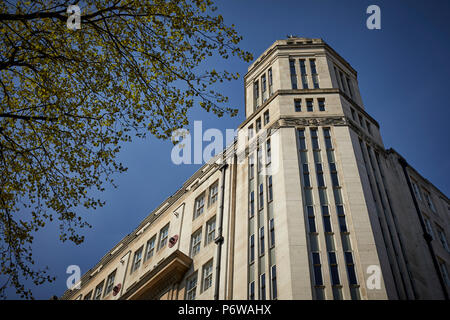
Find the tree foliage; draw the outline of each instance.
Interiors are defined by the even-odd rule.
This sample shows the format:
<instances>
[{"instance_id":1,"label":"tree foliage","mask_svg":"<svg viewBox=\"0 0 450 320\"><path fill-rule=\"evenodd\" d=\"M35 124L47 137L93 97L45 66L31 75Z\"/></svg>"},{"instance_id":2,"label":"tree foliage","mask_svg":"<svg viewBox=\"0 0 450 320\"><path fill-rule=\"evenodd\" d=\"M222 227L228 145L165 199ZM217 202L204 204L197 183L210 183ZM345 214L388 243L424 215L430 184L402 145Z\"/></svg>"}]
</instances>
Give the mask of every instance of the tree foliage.
<instances>
[{"instance_id":1,"label":"tree foliage","mask_svg":"<svg viewBox=\"0 0 450 320\"><path fill-rule=\"evenodd\" d=\"M22 297L32 298L32 292L22 284L25 279L31 279L36 285L55 279L45 270L36 270L32 254L33 233L43 228L48 221L59 220L61 240L80 244L84 238L79 233L79 229L90 225L76 212L81 208L94 209L104 204L100 199L90 196L90 190L104 190L105 183L113 183L112 174L127 170L116 159L121 143L149 133L159 138L168 139L173 131L188 124L187 111L197 103L203 108L220 116L226 114L235 115L237 110L225 106L228 98L210 88L215 83L238 78L238 74L215 70L204 63L209 56L216 55L226 59L234 55L247 62L253 57L238 47L241 38L233 27L226 26L211 0L91 0L78 3L81 10L81 30L69 30L67 26L69 1L42 0L36 1L0 2L0 153L0 249L1 273L6 280L0 289L0 294L5 294L5 288L13 286Z\"/></svg>"}]
</instances>

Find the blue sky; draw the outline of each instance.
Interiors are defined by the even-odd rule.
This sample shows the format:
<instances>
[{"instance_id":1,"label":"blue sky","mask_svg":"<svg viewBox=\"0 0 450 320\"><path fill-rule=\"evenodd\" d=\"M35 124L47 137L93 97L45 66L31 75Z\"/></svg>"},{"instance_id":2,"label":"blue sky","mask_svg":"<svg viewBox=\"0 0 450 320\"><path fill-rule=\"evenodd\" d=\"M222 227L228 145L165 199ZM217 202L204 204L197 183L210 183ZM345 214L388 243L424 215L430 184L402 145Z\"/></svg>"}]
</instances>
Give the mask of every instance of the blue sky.
<instances>
[{"instance_id":1,"label":"blue sky","mask_svg":"<svg viewBox=\"0 0 450 320\"><path fill-rule=\"evenodd\" d=\"M253 53L256 58L277 39L284 39L290 33L301 37L322 38L350 63L358 73L359 85L366 111L380 123L382 137L386 148L392 147L405 157L410 164L448 196L450 189L449 171L450 163L449 132L448 128L450 92L448 87L450 72L450 30L448 23L450 16L450 4L449 0L417 1L347 0L343 1L329 0L302 1L272 0L227 0L218 2L219 11L228 25L235 24L238 31L244 38L240 47ZM161 141L150 138L124 145L119 159L129 168L127 172L116 177L118 188L108 188L101 196L108 203L104 208L90 212L80 212L94 228L82 231L86 238L84 244L78 246L58 241L58 224L48 225L44 231L37 233L33 247L37 266L41 267L48 266L51 274L57 276L56 282L32 288L37 299L47 299L53 295L61 295L66 289L66 269L68 265L80 265L82 274L92 268L104 254L129 233L160 203L174 192L198 169L199 165L173 165L170 157L172 145L169 141ZM236 128L244 119L244 94L242 76L238 81L222 84L220 90L230 98L230 105L241 109L237 117L220 119L197 108L191 112L191 121L203 120L203 129L218 128L224 132L228 128ZM371 3L381 7L381 30L367 30L366 25L366 9ZM225 62L213 58L207 63L245 75L248 64L232 58Z\"/></svg>"}]
</instances>

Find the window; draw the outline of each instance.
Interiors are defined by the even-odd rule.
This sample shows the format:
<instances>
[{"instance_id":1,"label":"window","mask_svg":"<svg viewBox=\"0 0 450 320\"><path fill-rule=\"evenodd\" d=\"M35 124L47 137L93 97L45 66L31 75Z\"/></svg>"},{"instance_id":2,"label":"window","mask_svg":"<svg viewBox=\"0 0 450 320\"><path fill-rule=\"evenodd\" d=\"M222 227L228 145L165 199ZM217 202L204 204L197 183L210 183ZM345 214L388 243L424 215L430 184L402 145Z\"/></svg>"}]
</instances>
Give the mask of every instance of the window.
<instances>
[{"instance_id":1,"label":"window","mask_svg":"<svg viewBox=\"0 0 450 320\"><path fill-rule=\"evenodd\" d=\"M201 228L195 232L194 233L191 237L191 245L190 256L192 257L196 255L200 250L201 244L201 240L202 232Z\"/></svg>"},{"instance_id":2,"label":"window","mask_svg":"<svg viewBox=\"0 0 450 320\"><path fill-rule=\"evenodd\" d=\"M107 296L112 290L114 286L114 282L116 273L116 270L114 270L108 277L107 279L105 291L104 296Z\"/></svg>"},{"instance_id":3,"label":"window","mask_svg":"<svg viewBox=\"0 0 450 320\"><path fill-rule=\"evenodd\" d=\"M342 90L342 87L340 82L339 75L338 71L336 67L334 67L335 74L336 80L337 83L339 88Z\"/></svg>"},{"instance_id":4,"label":"window","mask_svg":"<svg viewBox=\"0 0 450 320\"><path fill-rule=\"evenodd\" d=\"M254 158L253 154L249 156L249 180L252 180L254 177Z\"/></svg>"},{"instance_id":5,"label":"window","mask_svg":"<svg viewBox=\"0 0 450 320\"><path fill-rule=\"evenodd\" d=\"M254 191L251 191L250 194L250 202L249 213L250 217L253 217L254 215L254 200L255 202L254 195Z\"/></svg>"},{"instance_id":6,"label":"window","mask_svg":"<svg viewBox=\"0 0 450 320\"><path fill-rule=\"evenodd\" d=\"M339 71L341 83L342 85L342 89L345 93L346 91L347 93L346 86L344 79L344 76L342 72L340 71Z\"/></svg>"},{"instance_id":7,"label":"window","mask_svg":"<svg viewBox=\"0 0 450 320\"><path fill-rule=\"evenodd\" d=\"M101 298L102 293L103 289L104 282L103 280L100 284L99 283L95 289L94 296L94 300L100 300Z\"/></svg>"},{"instance_id":8,"label":"window","mask_svg":"<svg viewBox=\"0 0 450 320\"><path fill-rule=\"evenodd\" d=\"M92 292L91 290L86 296L85 294L84 300L91 300Z\"/></svg>"},{"instance_id":9,"label":"window","mask_svg":"<svg viewBox=\"0 0 450 320\"><path fill-rule=\"evenodd\" d=\"M209 189L209 206L210 206L216 202L218 198L218 182L215 182Z\"/></svg>"},{"instance_id":10,"label":"window","mask_svg":"<svg viewBox=\"0 0 450 320\"><path fill-rule=\"evenodd\" d=\"M424 221L426 230L429 235L433 238L434 238L434 235L432 226L430 221L429 218L424 216Z\"/></svg>"},{"instance_id":11,"label":"window","mask_svg":"<svg viewBox=\"0 0 450 320\"><path fill-rule=\"evenodd\" d=\"M254 130L252 125L248 127L248 134L249 140L253 138L254 134Z\"/></svg>"},{"instance_id":12,"label":"window","mask_svg":"<svg viewBox=\"0 0 450 320\"><path fill-rule=\"evenodd\" d=\"M303 129L299 129L298 131L299 141L299 147L301 151L308 149L306 147L306 143L305 138L304 131Z\"/></svg>"},{"instance_id":13,"label":"window","mask_svg":"<svg viewBox=\"0 0 450 320\"><path fill-rule=\"evenodd\" d=\"M304 59L300 59L300 66L302 82L303 89L308 89L307 75L306 70L305 61Z\"/></svg>"},{"instance_id":14,"label":"window","mask_svg":"<svg viewBox=\"0 0 450 320\"><path fill-rule=\"evenodd\" d=\"M357 285L357 279L355 269L352 252L344 252L345 261L347 266L347 270L349 283L351 285Z\"/></svg>"},{"instance_id":15,"label":"window","mask_svg":"<svg viewBox=\"0 0 450 320\"><path fill-rule=\"evenodd\" d=\"M266 287L265 278L265 274L262 274L260 277L260 300L266 300Z\"/></svg>"},{"instance_id":16,"label":"window","mask_svg":"<svg viewBox=\"0 0 450 320\"><path fill-rule=\"evenodd\" d=\"M270 164L271 162L271 142L269 138L266 142L266 164Z\"/></svg>"},{"instance_id":17,"label":"window","mask_svg":"<svg viewBox=\"0 0 450 320\"><path fill-rule=\"evenodd\" d=\"M371 129L371 125L370 124L366 119L366 127L370 135L371 133L372 135Z\"/></svg>"},{"instance_id":18,"label":"window","mask_svg":"<svg viewBox=\"0 0 450 320\"><path fill-rule=\"evenodd\" d=\"M318 99L319 112L320 111L325 111L325 99Z\"/></svg>"},{"instance_id":19,"label":"window","mask_svg":"<svg viewBox=\"0 0 450 320\"><path fill-rule=\"evenodd\" d=\"M317 129L311 129L311 133L312 149L315 150L320 150L318 140Z\"/></svg>"},{"instance_id":20,"label":"window","mask_svg":"<svg viewBox=\"0 0 450 320\"><path fill-rule=\"evenodd\" d=\"M254 102L254 107L256 110L259 106L259 82L257 81L255 81L253 85Z\"/></svg>"},{"instance_id":21,"label":"window","mask_svg":"<svg viewBox=\"0 0 450 320\"><path fill-rule=\"evenodd\" d=\"M412 180L412 185L415 195L418 200L422 201L422 198L420 190L417 184L413 181Z\"/></svg>"},{"instance_id":22,"label":"window","mask_svg":"<svg viewBox=\"0 0 450 320\"><path fill-rule=\"evenodd\" d=\"M270 67L268 70L268 75L269 91L269 96L271 96L273 92L273 83L272 74L272 70Z\"/></svg>"},{"instance_id":23,"label":"window","mask_svg":"<svg viewBox=\"0 0 450 320\"><path fill-rule=\"evenodd\" d=\"M269 226L270 230L269 229L270 235L270 247L273 247L275 244L275 235L274 224L274 220L272 217L269 222Z\"/></svg>"},{"instance_id":24,"label":"window","mask_svg":"<svg viewBox=\"0 0 450 320\"><path fill-rule=\"evenodd\" d=\"M431 195L426 191L424 192L425 196L428 206L431 210L432 212L436 213L436 210L431 198Z\"/></svg>"},{"instance_id":25,"label":"window","mask_svg":"<svg viewBox=\"0 0 450 320\"><path fill-rule=\"evenodd\" d=\"M448 285L446 286L450 286L450 280L446 265L444 261L439 261L439 267L441 271L444 282Z\"/></svg>"},{"instance_id":26,"label":"window","mask_svg":"<svg viewBox=\"0 0 450 320\"><path fill-rule=\"evenodd\" d=\"M263 191L264 187L263 189L263 184L262 182L259 186L259 209L261 210L264 206L264 199Z\"/></svg>"},{"instance_id":27,"label":"window","mask_svg":"<svg viewBox=\"0 0 450 320\"><path fill-rule=\"evenodd\" d=\"M351 98L353 98L353 88L351 82L351 81L347 76L346 81L347 79L347 85L349 93Z\"/></svg>"},{"instance_id":28,"label":"window","mask_svg":"<svg viewBox=\"0 0 450 320\"><path fill-rule=\"evenodd\" d=\"M166 245L168 237L169 224L168 224L160 230L159 241L158 250L162 248Z\"/></svg>"},{"instance_id":29,"label":"window","mask_svg":"<svg viewBox=\"0 0 450 320\"><path fill-rule=\"evenodd\" d=\"M255 256L255 245L254 234L252 234L249 239L249 263L253 263Z\"/></svg>"},{"instance_id":30,"label":"window","mask_svg":"<svg viewBox=\"0 0 450 320\"><path fill-rule=\"evenodd\" d=\"M262 126L261 125L261 120L259 117L256 121L256 131L257 133L260 129L261 131Z\"/></svg>"},{"instance_id":31,"label":"window","mask_svg":"<svg viewBox=\"0 0 450 320\"><path fill-rule=\"evenodd\" d=\"M295 67L295 61L293 60L289 60L290 67L290 71L291 81L292 89L297 89L297 79Z\"/></svg>"},{"instance_id":32,"label":"window","mask_svg":"<svg viewBox=\"0 0 450 320\"><path fill-rule=\"evenodd\" d=\"M268 109L265 113L264 111L264 125L267 125L268 124L270 120L269 116L269 112Z\"/></svg>"},{"instance_id":33,"label":"window","mask_svg":"<svg viewBox=\"0 0 450 320\"><path fill-rule=\"evenodd\" d=\"M356 121L356 118L354 109L350 108L351 112L352 119Z\"/></svg>"},{"instance_id":34,"label":"window","mask_svg":"<svg viewBox=\"0 0 450 320\"><path fill-rule=\"evenodd\" d=\"M197 272L194 273L194 274L189 277L186 281L186 300L195 300L196 296L197 280Z\"/></svg>"},{"instance_id":35,"label":"window","mask_svg":"<svg viewBox=\"0 0 450 320\"><path fill-rule=\"evenodd\" d=\"M313 110L313 100L311 99L307 99L306 102L307 106L307 110L308 112L312 112Z\"/></svg>"},{"instance_id":36,"label":"window","mask_svg":"<svg viewBox=\"0 0 450 320\"><path fill-rule=\"evenodd\" d=\"M205 264L202 269L202 290L203 292L210 288L212 286L212 282L213 264L213 260L211 260Z\"/></svg>"},{"instance_id":37,"label":"window","mask_svg":"<svg viewBox=\"0 0 450 320\"><path fill-rule=\"evenodd\" d=\"M141 263L142 257L143 246L142 246L134 253L133 262L131 268L131 273L132 273L138 269L139 269Z\"/></svg>"},{"instance_id":38,"label":"window","mask_svg":"<svg viewBox=\"0 0 450 320\"><path fill-rule=\"evenodd\" d=\"M206 224L206 233L205 246L214 241L215 235L215 229L216 219L214 216L213 218L209 220Z\"/></svg>"},{"instance_id":39,"label":"window","mask_svg":"<svg viewBox=\"0 0 450 320\"><path fill-rule=\"evenodd\" d=\"M263 101L264 103L267 99L267 88L266 75L263 75L261 78L262 91L262 95Z\"/></svg>"},{"instance_id":40,"label":"window","mask_svg":"<svg viewBox=\"0 0 450 320\"><path fill-rule=\"evenodd\" d=\"M319 252L312 252L312 256L314 275L315 285L318 286L322 286L323 284L323 282L321 270L321 264Z\"/></svg>"},{"instance_id":41,"label":"window","mask_svg":"<svg viewBox=\"0 0 450 320\"><path fill-rule=\"evenodd\" d=\"M444 248L449 252L450 252L450 250L448 246L447 240L443 229L438 226L437 227L437 231L439 239Z\"/></svg>"},{"instance_id":42,"label":"window","mask_svg":"<svg viewBox=\"0 0 450 320\"><path fill-rule=\"evenodd\" d=\"M272 300L278 299L277 298L277 290L276 273L276 265L273 265L271 268L271 285L272 283L271 290L271 296Z\"/></svg>"},{"instance_id":43,"label":"window","mask_svg":"<svg viewBox=\"0 0 450 320\"><path fill-rule=\"evenodd\" d=\"M319 88L318 73L317 75L316 64L315 59L310 59L310 64L312 77L314 88Z\"/></svg>"},{"instance_id":44,"label":"window","mask_svg":"<svg viewBox=\"0 0 450 320\"><path fill-rule=\"evenodd\" d=\"M265 250L265 242L264 244L265 238L264 231L264 227L261 227L259 230L259 239L260 255L263 255Z\"/></svg>"},{"instance_id":45,"label":"window","mask_svg":"<svg viewBox=\"0 0 450 320\"><path fill-rule=\"evenodd\" d=\"M341 284L340 283L340 282L338 270L337 261L335 252L328 252L329 261L330 267L331 276L332 284L333 286Z\"/></svg>"},{"instance_id":46,"label":"window","mask_svg":"<svg viewBox=\"0 0 450 320\"><path fill-rule=\"evenodd\" d=\"M249 300L255 300L255 283L253 280L249 285Z\"/></svg>"},{"instance_id":47,"label":"window","mask_svg":"<svg viewBox=\"0 0 450 320\"><path fill-rule=\"evenodd\" d=\"M268 202L271 202L273 199L273 193L272 180L272 176L268 176L267 178L268 192L267 199L268 197Z\"/></svg>"},{"instance_id":48,"label":"window","mask_svg":"<svg viewBox=\"0 0 450 320\"><path fill-rule=\"evenodd\" d=\"M195 201L194 219L195 219L203 213L204 209L205 196L203 192Z\"/></svg>"},{"instance_id":49,"label":"window","mask_svg":"<svg viewBox=\"0 0 450 320\"><path fill-rule=\"evenodd\" d=\"M151 258L153 256L154 252L156 239L156 235L155 235L149 240L148 240L146 248L145 260L147 260Z\"/></svg>"},{"instance_id":50,"label":"window","mask_svg":"<svg viewBox=\"0 0 450 320\"><path fill-rule=\"evenodd\" d=\"M364 123L363 119L361 115L358 115L360 124L362 128L363 127L364 129Z\"/></svg>"},{"instance_id":51,"label":"window","mask_svg":"<svg viewBox=\"0 0 450 320\"><path fill-rule=\"evenodd\" d=\"M294 99L295 112L301 112L301 100L299 99Z\"/></svg>"}]
</instances>

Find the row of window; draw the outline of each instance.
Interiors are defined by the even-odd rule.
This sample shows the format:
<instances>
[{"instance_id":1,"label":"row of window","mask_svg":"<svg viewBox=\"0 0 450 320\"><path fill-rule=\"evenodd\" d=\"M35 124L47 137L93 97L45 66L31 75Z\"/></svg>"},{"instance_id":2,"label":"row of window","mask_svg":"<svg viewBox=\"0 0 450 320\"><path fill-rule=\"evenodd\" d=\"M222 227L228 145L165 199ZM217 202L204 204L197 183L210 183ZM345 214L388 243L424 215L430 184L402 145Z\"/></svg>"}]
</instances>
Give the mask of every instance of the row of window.
<instances>
[{"instance_id":1,"label":"row of window","mask_svg":"<svg viewBox=\"0 0 450 320\"><path fill-rule=\"evenodd\" d=\"M337 82L340 89L352 98L354 97L354 92L353 88L352 83L349 76L344 73L341 69L335 66L334 69Z\"/></svg>"},{"instance_id":2,"label":"row of window","mask_svg":"<svg viewBox=\"0 0 450 320\"><path fill-rule=\"evenodd\" d=\"M304 193L305 213L307 221L310 249L310 257L314 278L313 280L314 296L317 300L325 299L325 289L322 274L322 265L318 239L319 235L316 225L316 218L314 210L313 190L310 180L310 169L308 159L308 150L304 128L297 130L298 137L303 189ZM334 299L338 300L342 299L342 286L340 282L338 265L337 261L330 213L327 192L327 187L323 176L324 174L321 153L317 128L310 128L311 147L313 155L318 190L322 217L323 229L325 233L325 239L333 296ZM323 128L323 134L325 142L327 157L335 202L336 211L340 230L343 249L351 295L352 299L359 299L359 286L357 280L355 268L348 230L346 222L341 192L341 188L338 177L334 155L334 151L329 128Z\"/></svg>"},{"instance_id":3,"label":"row of window","mask_svg":"<svg viewBox=\"0 0 450 320\"><path fill-rule=\"evenodd\" d=\"M312 99L305 99L306 109L307 112L313 112L315 108L314 105L314 100ZM317 101L316 108L320 111L325 111L325 99L323 98L319 98L315 101ZM303 107L302 106L302 100L300 99L294 99L294 106L295 112L302 112Z\"/></svg>"},{"instance_id":4,"label":"row of window","mask_svg":"<svg viewBox=\"0 0 450 320\"><path fill-rule=\"evenodd\" d=\"M191 237L190 254L191 257L193 257L200 252L201 247L202 235L202 227L201 227L193 233ZM216 220L215 216L206 222L205 230L204 246L206 246L214 241L215 238Z\"/></svg>"},{"instance_id":5,"label":"row of window","mask_svg":"<svg viewBox=\"0 0 450 320\"><path fill-rule=\"evenodd\" d=\"M319 80L316 65L316 59L308 59L310 68L310 75L308 75L307 68L307 59L298 59L299 64L300 76L303 89L309 89L308 76L310 76L313 86L314 90L315 89L319 88ZM298 89L299 87L297 82L296 61L295 59L290 59L289 61L290 73L292 89Z\"/></svg>"},{"instance_id":6,"label":"row of window","mask_svg":"<svg viewBox=\"0 0 450 320\"><path fill-rule=\"evenodd\" d=\"M270 67L267 72L268 73L264 72L260 79L254 81L253 84L254 109L255 110L261 106L273 93L273 83L272 70ZM260 97L262 97L262 102L260 98Z\"/></svg>"},{"instance_id":7,"label":"row of window","mask_svg":"<svg viewBox=\"0 0 450 320\"><path fill-rule=\"evenodd\" d=\"M367 119L366 121L363 116L355 111L353 108L350 108L351 112L352 119L358 124L361 128L366 129L369 134L372 134L372 128L370 123Z\"/></svg>"},{"instance_id":8,"label":"row of window","mask_svg":"<svg viewBox=\"0 0 450 320\"><path fill-rule=\"evenodd\" d=\"M205 203L205 192L204 192L198 196L195 201L193 219L194 220L200 216L204 211ZM208 207L209 207L216 203L218 199L218 181L216 181L209 187L208 198Z\"/></svg>"},{"instance_id":9,"label":"row of window","mask_svg":"<svg viewBox=\"0 0 450 320\"><path fill-rule=\"evenodd\" d=\"M277 299L277 284L276 265L272 265L270 269L270 280L271 284L270 291L270 299L274 300ZM262 300L266 300L266 274L264 273L259 276L258 282L259 284L259 299ZM255 281L251 281L248 288L249 294L249 300L255 300Z\"/></svg>"},{"instance_id":10,"label":"row of window","mask_svg":"<svg viewBox=\"0 0 450 320\"><path fill-rule=\"evenodd\" d=\"M248 138L251 139L254 137L255 133L258 133L262 128L262 124L260 116L259 118L257 118L254 126L253 124L248 127ZM269 114L269 110L268 110L264 112L263 117L263 122L264 126L268 124L270 120Z\"/></svg>"},{"instance_id":11,"label":"row of window","mask_svg":"<svg viewBox=\"0 0 450 320\"><path fill-rule=\"evenodd\" d=\"M212 285L213 277L213 259L204 264L201 269L202 270L201 279L200 293L202 293L209 289ZM186 284L185 299L188 300L195 300L197 295L198 271L194 271L186 280Z\"/></svg>"}]
</instances>

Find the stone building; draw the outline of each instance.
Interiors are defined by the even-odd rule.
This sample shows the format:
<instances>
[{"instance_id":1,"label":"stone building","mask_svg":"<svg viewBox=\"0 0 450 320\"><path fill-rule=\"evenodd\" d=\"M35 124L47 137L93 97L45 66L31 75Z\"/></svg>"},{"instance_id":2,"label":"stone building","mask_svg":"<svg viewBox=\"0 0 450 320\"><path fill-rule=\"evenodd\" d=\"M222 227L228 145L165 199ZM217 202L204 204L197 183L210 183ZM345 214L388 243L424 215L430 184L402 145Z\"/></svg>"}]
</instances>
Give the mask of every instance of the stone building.
<instances>
[{"instance_id":1,"label":"stone building","mask_svg":"<svg viewBox=\"0 0 450 320\"><path fill-rule=\"evenodd\" d=\"M448 299L450 284L449 275L450 253L448 244L450 208L449 199L413 168L394 149L385 149L377 123L364 108L357 81L357 72L344 59L322 40L291 37L274 43L249 67L245 79L245 121L240 125L238 138L221 153L204 165L177 191L152 212L134 231L123 239L81 278L81 289L67 290L62 299L385 299Z\"/></svg>"}]
</instances>

